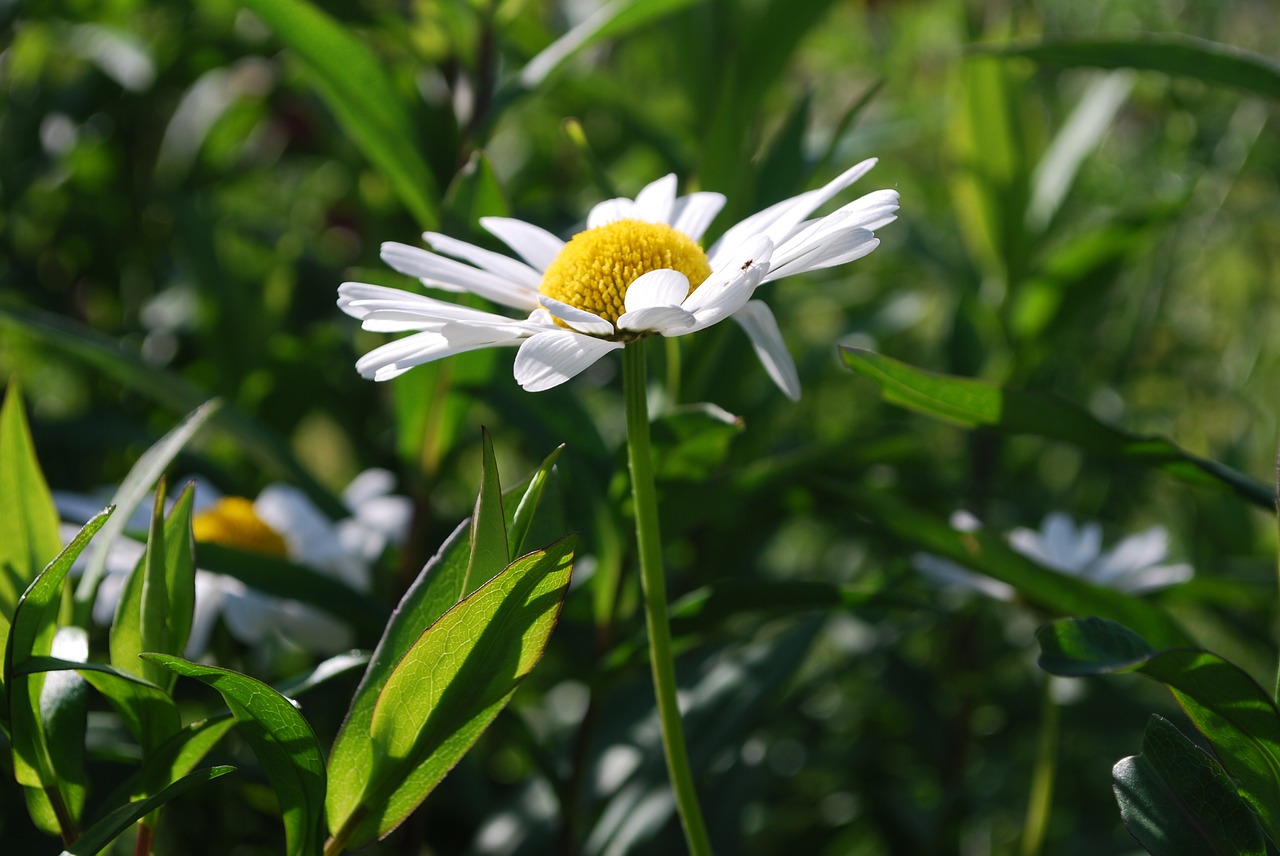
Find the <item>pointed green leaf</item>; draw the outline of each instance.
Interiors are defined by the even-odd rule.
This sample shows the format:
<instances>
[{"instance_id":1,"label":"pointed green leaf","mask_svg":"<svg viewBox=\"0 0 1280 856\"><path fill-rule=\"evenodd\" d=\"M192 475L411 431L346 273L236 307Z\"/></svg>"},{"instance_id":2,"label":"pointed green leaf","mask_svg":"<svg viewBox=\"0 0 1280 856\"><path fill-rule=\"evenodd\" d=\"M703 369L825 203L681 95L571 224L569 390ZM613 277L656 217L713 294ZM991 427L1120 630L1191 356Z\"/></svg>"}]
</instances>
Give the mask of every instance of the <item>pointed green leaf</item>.
<instances>
[{"instance_id":1,"label":"pointed green leaf","mask_svg":"<svg viewBox=\"0 0 1280 856\"><path fill-rule=\"evenodd\" d=\"M60 751L70 747L51 748L42 698L46 680L43 674L18 674L30 659L49 655L52 650L65 579L71 565L106 522L112 511L109 507L91 519L64 550L39 574L20 597L14 610L4 665L5 683L8 690L10 730L15 778L26 790L33 818L41 828L69 840L75 837L77 827L76 812L83 803L83 784L73 771L59 769Z\"/></svg>"},{"instance_id":2,"label":"pointed green leaf","mask_svg":"<svg viewBox=\"0 0 1280 856\"><path fill-rule=\"evenodd\" d=\"M1026 599L1060 615L1098 615L1108 617L1140 630L1144 637L1164 645L1190 644L1191 640L1185 630L1166 612L1155 604L1133 595L1102 587L1075 576L1045 567L1015 551L998 534L983 531L959 532L945 522L920 512L885 494L841 486L841 495L857 513L874 521L880 530L923 551L952 561L1013 586Z\"/></svg>"},{"instance_id":3,"label":"pointed green leaf","mask_svg":"<svg viewBox=\"0 0 1280 856\"><path fill-rule=\"evenodd\" d=\"M322 753L313 731L292 702L262 682L230 670L197 664L177 657L147 652L143 657L178 674L202 681L220 693L240 725L240 731L252 748L279 798L285 827L288 856L309 856L320 853L324 842L323 825L325 790L325 768Z\"/></svg>"},{"instance_id":4,"label":"pointed green leaf","mask_svg":"<svg viewBox=\"0 0 1280 856\"><path fill-rule=\"evenodd\" d=\"M0 410L0 651L4 650L18 597L39 573L63 548L58 533L59 518L46 482L37 460L18 382L12 381L9 386ZM4 684L0 682L0 708L4 707Z\"/></svg>"},{"instance_id":5,"label":"pointed green leaf","mask_svg":"<svg viewBox=\"0 0 1280 856\"><path fill-rule=\"evenodd\" d=\"M1074 676L1134 671L1167 685L1196 728L1210 741L1227 773L1237 782L1242 797L1260 819L1263 828L1273 840L1280 840L1280 713L1271 697L1237 666L1210 652L1185 648L1157 650L1127 628L1100 618L1062 620L1041 628L1036 634L1042 648L1041 667L1054 673Z\"/></svg>"},{"instance_id":6,"label":"pointed green leaf","mask_svg":"<svg viewBox=\"0 0 1280 856\"><path fill-rule=\"evenodd\" d=\"M166 787L152 797L132 802L109 813L96 822L80 836L73 845L63 852L63 856L94 856L109 846L116 838L127 830L138 820L177 797L208 781L234 771L236 767L226 766L217 766L192 773Z\"/></svg>"},{"instance_id":7,"label":"pointed green leaf","mask_svg":"<svg viewBox=\"0 0 1280 856\"><path fill-rule=\"evenodd\" d=\"M460 759L515 692L515 688L542 656L569 585L573 554L573 538L566 538L543 550L526 555L463 600L422 633L389 676L377 700L369 727L373 743L372 764L362 796L341 801L351 809L336 812L333 803L329 807L330 827L353 847L385 835L401 823Z\"/></svg>"},{"instance_id":8,"label":"pointed green leaf","mask_svg":"<svg viewBox=\"0 0 1280 856\"><path fill-rule=\"evenodd\" d=\"M416 136L402 97L386 74L381 61L343 25L314 5L303 0L242 0L243 4L264 21L309 70L316 88L347 132L373 164L388 177L398 195L423 228L432 228L438 224L437 194L434 178L414 143Z\"/></svg>"},{"instance_id":9,"label":"pointed green leaf","mask_svg":"<svg viewBox=\"0 0 1280 856\"><path fill-rule=\"evenodd\" d=\"M1009 390L978 380L928 372L873 352L842 346L840 355L848 367L878 383L886 400L912 410L966 427L987 426L1008 434L1030 434L1073 444L1090 454L1126 460L1163 471L1187 482L1229 489L1248 501L1271 510L1275 505L1271 488L1223 465L1192 455L1165 439L1129 434L1100 422L1083 409L1052 395Z\"/></svg>"},{"instance_id":10,"label":"pointed green leaf","mask_svg":"<svg viewBox=\"0 0 1280 856\"><path fill-rule=\"evenodd\" d=\"M462 595L466 595L503 570L510 561L501 486L491 437L485 429L482 434L483 461L480 491L472 518L470 556Z\"/></svg>"},{"instance_id":11,"label":"pointed green leaf","mask_svg":"<svg viewBox=\"0 0 1280 856\"><path fill-rule=\"evenodd\" d=\"M75 623L83 627L88 627L97 588L105 571L107 556L114 541L123 531L133 513L174 458L203 426L222 406L220 400L214 398L194 410L179 424L145 452L134 465L115 493L113 503L118 512L94 544L89 556L88 564L75 591Z\"/></svg>"},{"instance_id":12,"label":"pointed green leaf","mask_svg":"<svg viewBox=\"0 0 1280 856\"><path fill-rule=\"evenodd\" d=\"M1171 75L1186 77L1207 83L1224 85L1273 98L1280 98L1280 64L1273 59L1232 46L1177 33L1161 33L1118 39L1080 38L979 47L975 50L1008 56L1022 56L1044 64L1070 67L1127 68L1156 71Z\"/></svg>"},{"instance_id":13,"label":"pointed green leaf","mask_svg":"<svg viewBox=\"0 0 1280 856\"><path fill-rule=\"evenodd\" d=\"M1263 856L1267 851L1257 819L1241 799L1234 784L1218 763L1164 718L1152 714L1144 736L1142 754L1121 760L1113 768L1113 786L1125 825L1133 836L1154 856Z\"/></svg>"},{"instance_id":14,"label":"pointed green leaf","mask_svg":"<svg viewBox=\"0 0 1280 856\"><path fill-rule=\"evenodd\" d=\"M118 711L125 725L147 753L179 732L181 723L178 709L167 691L134 673L101 663L73 662L54 657L40 657L28 658L14 674L30 674L72 670L77 672Z\"/></svg>"},{"instance_id":15,"label":"pointed green leaf","mask_svg":"<svg viewBox=\"0 0 1280 856\"><path fill-rule=\"evenodd\" d=\"M546 486L551 477L554 466L564 448L563 443L547 456L531 477L511 517L508 527L508 538L511 555L520 556L525 550L527 538Z\"/></svg>"}]
</instances>

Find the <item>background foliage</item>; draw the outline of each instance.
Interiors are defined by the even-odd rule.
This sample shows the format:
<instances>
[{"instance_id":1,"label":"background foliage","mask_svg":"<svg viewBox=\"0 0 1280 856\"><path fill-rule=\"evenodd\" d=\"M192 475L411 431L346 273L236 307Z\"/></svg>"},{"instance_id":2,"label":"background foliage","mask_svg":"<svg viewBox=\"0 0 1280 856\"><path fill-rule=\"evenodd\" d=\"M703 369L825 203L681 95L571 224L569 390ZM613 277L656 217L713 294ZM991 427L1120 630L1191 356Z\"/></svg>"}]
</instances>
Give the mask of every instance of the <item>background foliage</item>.
<instances>
[{"instance_id":1,"label":"background foliage","mask_svg":"<svg viewBox=\"0 0 1280 856\"><path fill-rule=\"evenodd\" d=\"M1269 2L1020 3L622 0L596 19L602 27L576 52L543 51L595 10L595 4L538 2L162 3L0 2L0 377L22 379L40 463L54 488L84 491L119 483L140 454L198 403L217 395L227 403L175 467L249 497L271 480L293 481L326 505L364 467L390 467L417 505L410 544L380 568L377 595L391 604L474 503L484 424L512 481L563 442L549 535L581 531L579 569L546 657L474 750L384 848L386 852L662 852L675 838L645 680L622 468L620 387L609 360L569 387L529 396L514 385L508 353L478 352L376 386L354 374L354 358L379 342L334 309L340 281L410 285L378 262L378 244L434 228L483 244L478 215L511 214L568 234L592 203L674 170L687 186L726 192L731 202L712 232L872 154L882 160L863 186L899 189L903 211L874 255L855 265L770 286L768 297L800 369L804 399L789 404L759 369L744 337L723 325L679 342L677 404L714 403L734 418L672 410L656 425L668 567L691 706L688 729L713 837L725 853L986 853L1018 849L1047 711L1061 718L1046 852L1133 852L1110 791L1110 765L1140 750L1149 713L1187 720L1152 684L1118 677L1074 684L1070 703L1048 707L1048 676L1033 667L1035 627L1058 613L1046 602L1011 604L939 594L911 566L929 527L966 508L996 532L1037 524L1054 509L1103 523L1108 542L1158 522L1172 533L1171 554L1196 566L1195 580L1154 596L1198 642L1273 685L1276 538L1271 515L1239 496L1073 442L947 424L896 406L836 355L840 343L932 370L1065 399L1130 434L1167 436L1183 449L1267 482L1274 463L1280 356L1274 288L1280 222L1275 67L1215 65L1197 51L1162 64L1143 60L1151 39L1192 36L1264 54L1273 51L1280 25ZM160 852L279 852L275 796L242 747L227 745L239 769L166 808ZM327 753L355 676L318 689L304 710ZM108 735L90 746L90 779L109 782L118 749ZM21 798L4 775L0 835L26 828ZM1118 42L1077 53L1024 49L1062 40ZM261 667L222 633L219 663ZM196 709L213 702L179 683ZM306 664L274 664L276 680Z\"/></svg>"}]
</instances>

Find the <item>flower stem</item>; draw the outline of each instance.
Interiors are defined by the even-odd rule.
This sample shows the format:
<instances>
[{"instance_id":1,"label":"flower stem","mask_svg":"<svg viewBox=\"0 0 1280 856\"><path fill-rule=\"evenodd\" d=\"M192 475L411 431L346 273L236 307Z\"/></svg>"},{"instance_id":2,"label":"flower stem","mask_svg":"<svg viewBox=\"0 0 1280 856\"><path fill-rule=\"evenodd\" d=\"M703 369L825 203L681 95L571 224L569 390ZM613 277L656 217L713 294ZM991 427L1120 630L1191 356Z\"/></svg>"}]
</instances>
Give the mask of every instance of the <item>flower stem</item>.
<instances>
[{"instance_id":1,"label":"flower stem","mask_svg":"<svg viewBox=\"0 0 1280 856\"><path fill-rule=\"evenodd\" d=\"M651 456L647 393L647 374L643 339L626 344L623 355L623 371L629 457L641 577L649 642L651 667L666 762L687 844L692 856L709 856L712 850L697 798L687 752L679 710L667 607L658 513Z\"/></svg>"}]
</instances>

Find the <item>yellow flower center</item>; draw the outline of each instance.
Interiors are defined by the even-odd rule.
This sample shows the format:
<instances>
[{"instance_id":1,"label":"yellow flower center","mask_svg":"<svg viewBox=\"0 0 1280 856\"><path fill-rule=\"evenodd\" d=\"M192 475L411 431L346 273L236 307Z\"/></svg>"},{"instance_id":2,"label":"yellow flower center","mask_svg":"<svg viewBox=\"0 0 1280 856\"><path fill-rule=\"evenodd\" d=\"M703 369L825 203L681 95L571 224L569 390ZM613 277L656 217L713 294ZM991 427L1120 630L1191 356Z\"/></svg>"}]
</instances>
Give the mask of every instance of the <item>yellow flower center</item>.
<instances>
[{"instance_id":1,"label":"yellow flower center","mask_svg":"<svg viewBox=\"0 0 1280 856\"><path fill-rule=\"evenodd\" d=\"M203 543L210 543L273 556L287 557L287 548L283 537L258 517L250 500L240 497L226 497L219 500L215 505L193 517L192 524L195 541Z\"/></svg>"},{"instance_id":2,"label":"yellow flower center","mask_svg":"<svg viewBox=\"0 0 1280 856\"><path fill-rule=\"evenodd\" d=\"M685 234L665 224L625 219L582 231L570 240L546 269L540 289L542 295L593 313L613 323L625 312L624 299L629 285L642 275L654 270L669 269L678 271L688 278L693 291L711 274L706 254L698 244Z\"/></svg>"}]
</instances>

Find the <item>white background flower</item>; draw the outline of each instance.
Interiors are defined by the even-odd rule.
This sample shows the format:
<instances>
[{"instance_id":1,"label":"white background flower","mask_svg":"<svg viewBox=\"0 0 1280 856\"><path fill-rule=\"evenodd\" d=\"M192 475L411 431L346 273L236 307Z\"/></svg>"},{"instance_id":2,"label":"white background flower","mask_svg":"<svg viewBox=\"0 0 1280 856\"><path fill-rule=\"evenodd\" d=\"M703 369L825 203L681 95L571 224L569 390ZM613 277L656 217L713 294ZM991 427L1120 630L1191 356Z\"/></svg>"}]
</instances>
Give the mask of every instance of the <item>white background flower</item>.
<instances>
[{"instance_id":1,"label":"white background flower","mask_svg":"<svg viewBox=\"0 0 1280 856\"><path fill-rule=\"evenodd\" d=\"M668 175L644 187L635 199L619 198L598 203L588 215L587 228L568 243L533 224L507 218L482 217L480 224L517 254L517 259L429 231L424 236L435 252L396 243L384 243L381 257L392 267L438 290L473 293L523 314L513 318L383 286L345 282L339 289L338 305L372 331L412 333L366 354L356 364L363 376L387 381L417 365L462 352L492 346L518 346L513 375L524 390L541 391L560 385L628 341L648 335L681 336L733 317L745 331L768 374L791 399L800 397L799 377L770 308L752 296L762 283L847 262L869 254L879 243L873 231L895 219L899 195L893 190L875 191L817 219L809 216L872 168L874 158L858 164L825 185L769 207L728 229L704 254L697 244L726 201L724 195L704 191L677 197L675 176ZM559 284L560 270L568 270L567 284Z\"/></svg>"}]
</instances>

